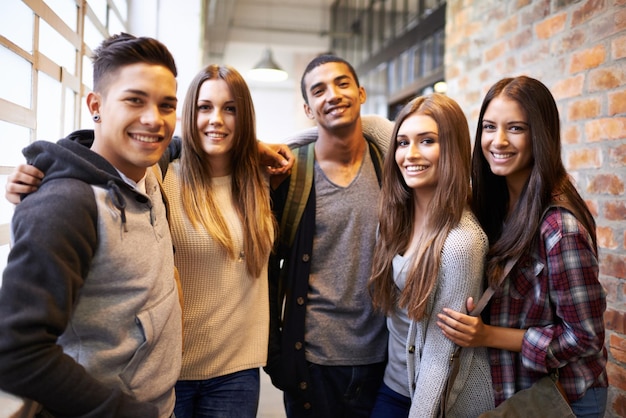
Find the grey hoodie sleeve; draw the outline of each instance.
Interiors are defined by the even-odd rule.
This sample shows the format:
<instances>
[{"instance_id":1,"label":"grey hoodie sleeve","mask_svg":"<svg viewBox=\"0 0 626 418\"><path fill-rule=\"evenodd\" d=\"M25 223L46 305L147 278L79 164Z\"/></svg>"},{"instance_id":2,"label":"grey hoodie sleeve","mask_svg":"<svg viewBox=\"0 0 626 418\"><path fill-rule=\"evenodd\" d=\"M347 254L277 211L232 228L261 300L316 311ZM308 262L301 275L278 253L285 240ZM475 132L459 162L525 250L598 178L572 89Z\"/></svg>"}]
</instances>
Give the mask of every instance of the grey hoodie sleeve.
<instances>
[{"instance_id":1,"label":"grey hoodie sleeve","mask_svg":"<svg viewBox=\"0 0 626 418\"><path fill-rule=\"evenodd\" d=\"M150 404L137 402L117 389L111 389L89 375L83 367L64 353L57 340L67 326L97 246L96 205L90 185L77 180L61 179L46 183L38 192L28 196L16 209L12 223L14 240L3 276L0 294L0 388L14 394L32 399L40 403L54 415L94 417L157 417L157 408Z\"/></svg>"}]
</instances>

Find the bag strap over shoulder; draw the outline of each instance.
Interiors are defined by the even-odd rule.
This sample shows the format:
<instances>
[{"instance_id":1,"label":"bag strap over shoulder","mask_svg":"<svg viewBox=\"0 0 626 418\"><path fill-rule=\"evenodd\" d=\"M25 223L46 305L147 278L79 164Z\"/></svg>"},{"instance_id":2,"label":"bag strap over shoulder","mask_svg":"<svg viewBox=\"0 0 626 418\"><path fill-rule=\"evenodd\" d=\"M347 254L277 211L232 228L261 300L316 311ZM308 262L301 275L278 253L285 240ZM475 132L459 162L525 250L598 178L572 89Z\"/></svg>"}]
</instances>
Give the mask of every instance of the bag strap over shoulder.
<instances>
[{"instance_id":1,"label":"bag strap over shoulder","mask_svg":"<svg viewBox=\"0 0 626 418\"><path fill-rule=\"evenodd\" d=\"M291 246L295 238L296 230L305 209L313 182L314 170L314 151L315 141L303 146L299 147L290 178L289 188L285 204L283 215L281 219L280 228L282 239L287 246Z\"/></svg>"}]
</instances>

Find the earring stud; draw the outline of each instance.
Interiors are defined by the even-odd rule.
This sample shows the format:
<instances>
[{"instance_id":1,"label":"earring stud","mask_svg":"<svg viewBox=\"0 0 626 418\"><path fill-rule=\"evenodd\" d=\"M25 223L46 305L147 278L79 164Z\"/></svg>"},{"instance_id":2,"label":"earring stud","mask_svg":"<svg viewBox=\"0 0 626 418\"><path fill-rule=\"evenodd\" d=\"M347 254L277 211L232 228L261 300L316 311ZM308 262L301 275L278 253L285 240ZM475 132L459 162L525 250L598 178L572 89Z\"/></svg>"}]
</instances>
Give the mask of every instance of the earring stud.
<instances>
[{"instance_id":1,"label":"earring stud","mask_svg":"<svg viewBox=\"0 0 626 418\"><path fill-rule=\"evenodd\" d=\"M97 113L92 116L93 121L97 123L100 122L101 117L99 117L101 116Z\"/></svg>"}]
</instances>

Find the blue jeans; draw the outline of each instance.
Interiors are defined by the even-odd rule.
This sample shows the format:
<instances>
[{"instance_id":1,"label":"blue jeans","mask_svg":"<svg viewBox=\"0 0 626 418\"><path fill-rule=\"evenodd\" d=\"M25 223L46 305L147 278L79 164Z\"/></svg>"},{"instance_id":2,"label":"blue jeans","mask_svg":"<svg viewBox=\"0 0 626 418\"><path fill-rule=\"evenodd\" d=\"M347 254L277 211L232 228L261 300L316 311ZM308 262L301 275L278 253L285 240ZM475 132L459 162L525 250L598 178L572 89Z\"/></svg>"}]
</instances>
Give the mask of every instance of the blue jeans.
<instances>
[{"instance_id":1,"label":"blue jeans","mask_svg":"<svg viewBox=\"0 0 626 418\"><path fill-rule=\"evenodd\" d=\"M176 402L174 411L176 418L252 418L256 417L259 402L260 384L259 368L245 370L227 375L205 380L191 381L178 381L175 386Z\"/></svg>"},{"instance_id":2,"label":"blue jeans","mask_svg":"<svg viewBox=\"0 0 626 418\"><path fill-rule=\"evenodd\" d=\"M606 408L608 388L592 387L587 390L584 396L570 405L577 418L585 417L594 418L600 418L604 417Z\"/></svg>"},{"instance_id":3,"label":"blue jeans","mask_svg":"<svg viewBox=\"0 0 626 418\"><path fill-rule=\"evenodd\" d=\"M408 417L411 405L411 399L394 391L384 383L382 383L377 395L375 404L370 417L373 418L404 418Z\"/></svg>"},{"instance_id":4,"label":"blue jeans","mask_svg":"<svg viewBox=\"0 0 626 418\"><path fill-rule=\"evenodd\" d=\"M370 365L356 366L325 366L308 363L310 382L308 389L311 409L304 409L302 400L285 391L284 397L286 413L289 418L311 417L324 418L369 418L379 388L382 382L385 367L385 363L378 363Z\"/></svg>"}]
</instances>

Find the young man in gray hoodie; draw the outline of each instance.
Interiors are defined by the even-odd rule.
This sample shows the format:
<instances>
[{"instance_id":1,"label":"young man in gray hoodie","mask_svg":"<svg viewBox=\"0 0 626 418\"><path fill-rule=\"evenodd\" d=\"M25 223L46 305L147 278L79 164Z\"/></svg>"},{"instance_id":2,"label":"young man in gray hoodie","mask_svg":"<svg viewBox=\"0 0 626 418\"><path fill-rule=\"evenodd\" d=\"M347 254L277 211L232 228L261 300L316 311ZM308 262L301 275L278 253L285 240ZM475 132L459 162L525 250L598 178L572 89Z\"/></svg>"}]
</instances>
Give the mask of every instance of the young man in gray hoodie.
<instances>
[{"instance_id":1,"label":"young man in gray hoodie","mask_svg":"<svg viewBox=\"0 0 626 418\"><path fill-rule=\"evenodd\" d=\"M122 34L106 39L94 54L94 91L87 95L87 104L95 125L92 148L80 144L81 132L55 143L39 141L24 149L27 160L46 174L37 193L29 194L16 209L12 223L13 241L0 291L0 389L38 402L46 413L56 416L171 417L174 406L174 385L179 375L182 349L181 310L174 272L172 245L166 217L166 210L157 179L149 167L157 163L172 138L176 121L176 69L173 57L164 45L153 39Z\"/></svg>"}]
</instances>

